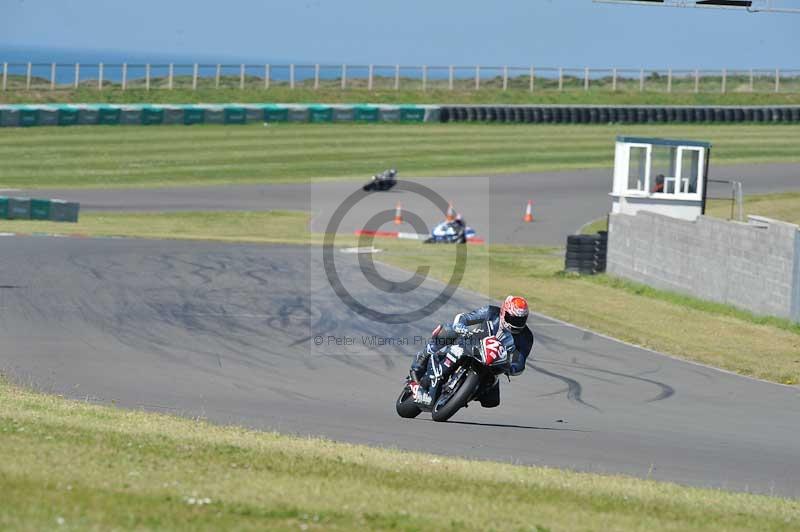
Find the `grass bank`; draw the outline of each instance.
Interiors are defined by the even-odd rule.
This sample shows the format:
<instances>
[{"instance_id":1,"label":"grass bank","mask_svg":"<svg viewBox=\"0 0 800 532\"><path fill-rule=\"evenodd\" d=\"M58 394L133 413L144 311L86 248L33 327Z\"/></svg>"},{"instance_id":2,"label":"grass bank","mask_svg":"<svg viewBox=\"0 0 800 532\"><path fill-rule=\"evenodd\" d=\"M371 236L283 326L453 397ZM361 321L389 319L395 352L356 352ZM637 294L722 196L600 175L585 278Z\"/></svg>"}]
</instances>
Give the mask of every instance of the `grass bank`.
<instances>
[{"instance_id":1,"label":"grass bank","mask_svg":"<svg viewBox=\"0 0 800 532\"><path fill-rule=\"evenodd\" d=\"M403 89L398 91L382 89L367 91L366 87L343 90L323 86L317 90L301 87L293 89L277 86L264 90L262 84L239 90L237 77L225 89L199 88L195 91L184 87L168 90L164 79L164 88L149 91L140 89L121 91L106 86L103 91L97 91L95 86L89 88L49 90L49 82L44 89L24 91L24 79L18 79L12 90L0 93L0 103L96 103L228 103L232 102L251 103L255 102L298 103L318 102L325 103L356 103L463 104L542 104L637 105L790 105L800 103L800 91L774 94L774 86L760 87L761 93L750 93L730 85L727 94L721 94L719 79L714 89L695 94L692 86L677 86L674 93L667 93L665 85L659 89L638 92L638 82L634 90L612 91L609 86L604 89L594 88L584 92L582 82L579 88L562 92L551 90L529 92L527 82L521 88L511 87L504 92L495 84L475 91L473 85L454 91L438 88L425 91Z\"/></svg>"},{"instance_id":2,"label":"grass bank","mask_svg":"<svg viewBox=\"0 0 800 532\"><path fill-rule=\"evenodd\" d=\"M119 410L28 392L0 381L0 453L9 459L0 461L0 528L17 530L158 529L221 530L424 530L796 530L800 523L800 504L795 500L690 488L624 477L574 473L545 468L470 461L263 433L155 414Z\"/></svg>"},{"instance_id":3,"label":"grass bank","mask_svg":"<svg viewBox=\"0 0 800 532\"><path fill-rule=\"evenodd\" d=\"M209 185L213 184L289 182L306 179L363 179L386 167L396 166L403 176L490 175L513 172L529 172L612 167L614 139L619 134L697 139L714 142L714 164L797 162L800 151L800 125L539 125L517 124L276 124L266 127L259 125L235 126L167 126L151 128L136 126L102 126L59 128L0 128L0 187L108 187Z\"/></svg>"},{"instance_id":4,"label":"grass bank","mask_svg":"<svg viewBox=\"0 0 800 532\"><path fill-rule=\"evenodd\" d=\"M510 293L525 294L536 311L642 346L743 374L786 384L800 384L800 325L773 318L760 318L726 305L714 304L604 277L573 277L562 275L563 253L558 249L494 245L490 246L468 246L467 266L461 286L499 299ZM61 224L41 222L0 221L0 232L46 232L162 238L210 239L235 242L288 243L320 243L323 235L307 233L308 214L302 213L269 212L231 213L106 214L85 213L78 224ZM454 254L450 246L423 247L421 243L378 239L374 244L384 250L377 259L413 271L419 266L428 265L433 276L444 281L450 278L454 264ZM337 236L338 245L370 245L354 236ZM680 323L681 327L665 328L663 323Z\"/></svg>"}]
</instances>

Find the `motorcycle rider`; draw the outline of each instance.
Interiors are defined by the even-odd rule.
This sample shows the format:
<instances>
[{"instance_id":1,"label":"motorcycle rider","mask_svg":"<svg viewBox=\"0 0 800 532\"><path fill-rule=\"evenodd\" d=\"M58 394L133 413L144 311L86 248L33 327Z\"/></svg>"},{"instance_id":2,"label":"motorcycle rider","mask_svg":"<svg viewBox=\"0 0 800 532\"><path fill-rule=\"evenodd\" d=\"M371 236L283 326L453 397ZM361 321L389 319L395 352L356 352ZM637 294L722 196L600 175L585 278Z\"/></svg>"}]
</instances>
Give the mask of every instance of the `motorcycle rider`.
<instances>
[{"instance_id":1,"label":"motorcycle rider","mask_svg":"<svg viewBox=\"0 0 800 532\"><path fill-rule=\"evenodd\" d=\"M533 333L526 324L529 313L528 303L524 297L509 295L500 306L488 305L469 312L456 315L452 326L441 324L435 328L425 348L418 353L411 365L410 378L419 385L416 400L427 403L433 394L429 372L429 361L434 375L438 375L437 384L445 381L449 376L454 359L444 348L452 344L461 336L469 332L468 326L490 321L489 326L506 350L510 359L509 374L515 376L524 372L526 360L532 349L534 341ZM479 397L482 406L488 408L496 407L500 404L499 379Z\"/></svg>"}]
</instances>

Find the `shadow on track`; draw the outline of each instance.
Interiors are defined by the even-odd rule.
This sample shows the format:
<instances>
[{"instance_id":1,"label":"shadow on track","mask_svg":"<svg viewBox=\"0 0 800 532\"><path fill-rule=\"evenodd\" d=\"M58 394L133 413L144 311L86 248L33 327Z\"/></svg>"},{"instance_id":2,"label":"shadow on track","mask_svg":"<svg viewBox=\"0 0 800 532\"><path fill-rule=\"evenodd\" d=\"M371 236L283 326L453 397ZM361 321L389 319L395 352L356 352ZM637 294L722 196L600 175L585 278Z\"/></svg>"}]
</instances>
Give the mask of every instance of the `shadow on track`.
<instances>
[{"instance_id":1,"label":"shadow on track","mask_svg":"<svg viewBox=\"0 0 800 532\"><path fill-rule=\"evenodd\" d=\"M485 427L502 428L522 429L527 430L550 431L586 432L591 432L586 430L563 428L544 427L532 426L527 426L514 424L486 423L463 421L451 421L453 420L445 422L448 424L464 425ZM425 420L428 421L433 422L433 420Z\"/></svg>"}]
</instances>

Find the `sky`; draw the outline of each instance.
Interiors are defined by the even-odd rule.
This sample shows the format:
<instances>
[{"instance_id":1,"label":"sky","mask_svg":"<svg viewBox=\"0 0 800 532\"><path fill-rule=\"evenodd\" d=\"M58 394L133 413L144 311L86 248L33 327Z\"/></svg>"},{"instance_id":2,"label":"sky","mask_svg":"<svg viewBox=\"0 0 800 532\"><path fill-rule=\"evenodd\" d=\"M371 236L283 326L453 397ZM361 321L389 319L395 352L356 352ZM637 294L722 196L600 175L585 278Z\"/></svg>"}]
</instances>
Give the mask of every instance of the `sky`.
<instances>
[{"instance_id":1,"label":"sky","mask_svg":"<svg viewBox=\"0 0 800 532\"><path fill-rule=\"evenodd\" d=\"M577 67L664 68L800 68L800 15L599 4L586 0L405 0L392 2L379 0L0 0L0 56L16 60L51 61L47 58L57 53L56 61L145 59L166 60L271 62L430 65L527 65Z\"/></svg>"}]
</instances>

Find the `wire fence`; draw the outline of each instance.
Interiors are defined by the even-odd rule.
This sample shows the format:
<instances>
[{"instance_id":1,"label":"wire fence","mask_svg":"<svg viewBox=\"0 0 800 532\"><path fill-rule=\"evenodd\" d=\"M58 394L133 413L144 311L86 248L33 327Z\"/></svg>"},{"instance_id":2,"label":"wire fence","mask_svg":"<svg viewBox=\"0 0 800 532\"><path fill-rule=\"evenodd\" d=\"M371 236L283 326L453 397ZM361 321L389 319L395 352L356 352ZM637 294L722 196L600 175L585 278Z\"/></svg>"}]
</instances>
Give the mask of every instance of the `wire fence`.
<instances>
[{"instance_id":1,"label":"wire fence","mask_svg":"<svg viewBox=\"0 0 800 532\"><path fill-rule=\"evenodd\" d=\"M676 69L582 68L521 66L438 66L290 64L208 64L190 63L84 64L2 62L2 91L50 91L84 89L107 90L207 90L211 89L266 90L279 87L293 89L356 89L372 91L482 91L573 91L692 93L800 93L800 69Z\"/></svg>"}]
</instances>

